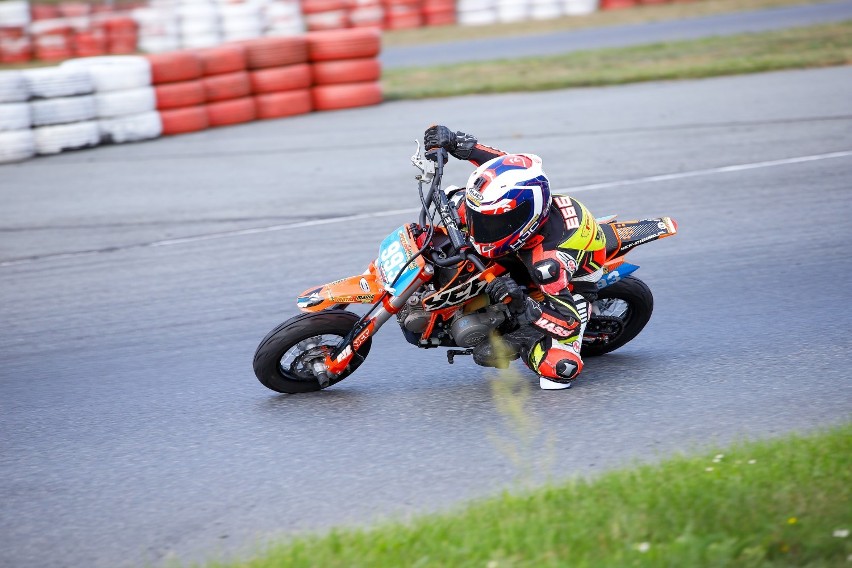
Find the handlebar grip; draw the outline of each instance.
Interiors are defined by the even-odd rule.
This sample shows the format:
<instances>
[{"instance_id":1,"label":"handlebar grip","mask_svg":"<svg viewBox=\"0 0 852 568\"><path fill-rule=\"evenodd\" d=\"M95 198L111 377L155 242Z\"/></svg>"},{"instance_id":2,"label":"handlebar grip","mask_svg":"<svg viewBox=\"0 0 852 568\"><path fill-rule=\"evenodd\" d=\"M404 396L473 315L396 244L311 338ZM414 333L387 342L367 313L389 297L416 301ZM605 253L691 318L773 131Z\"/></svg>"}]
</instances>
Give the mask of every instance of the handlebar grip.
<instances>
[{"instance_id":1,"label":"handlebar grip","mask_svg":"<svg viewBox=\"0 0 852 568\"><path fill-rule=\"evenodd\" d=\"M486 271L484 274L484 279L489 283L496 279L497 278L492 272ZM507 296L502 301L503 304L509 304L512 300L511 298Z\"/></svg>"}]
</instances>

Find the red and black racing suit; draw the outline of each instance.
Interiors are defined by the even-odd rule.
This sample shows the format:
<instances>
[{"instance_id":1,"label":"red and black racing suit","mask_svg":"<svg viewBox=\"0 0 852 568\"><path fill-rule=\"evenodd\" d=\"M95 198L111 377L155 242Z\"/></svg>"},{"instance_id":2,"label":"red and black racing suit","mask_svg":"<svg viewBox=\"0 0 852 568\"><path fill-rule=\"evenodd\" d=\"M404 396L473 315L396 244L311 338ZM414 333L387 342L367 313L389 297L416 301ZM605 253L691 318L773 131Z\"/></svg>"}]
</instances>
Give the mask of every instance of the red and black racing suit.
<instances>
[{"instance_id":1,"label":"red and black racing suit","mask_svg":"<svg viewBox=\"0 0 852 568\"><path fill-rule=\"evenodd\" d=\"M516 253L499 258L497 262L506 269L515 281L528 288L531 297L539 302L542 314L529 325L540 333L531 335L539 339L522 346L521 352L526 363L534 372L551 379L562 381L574 378L582 368L580 346L592 301L596 298L597 290L596 283L602 275L602 266L606 259L606 242L604 233L595 219L583 204L569 196L553 194L548 217L541 229ZM470 153L468 160L477 166L506 153L499 150L476 143ZM453 199L458 203L459 215L463 223L465 218L464 200ZM564 364L565 358L574 362L576 367Z\"/></svg>"}]
</instances>

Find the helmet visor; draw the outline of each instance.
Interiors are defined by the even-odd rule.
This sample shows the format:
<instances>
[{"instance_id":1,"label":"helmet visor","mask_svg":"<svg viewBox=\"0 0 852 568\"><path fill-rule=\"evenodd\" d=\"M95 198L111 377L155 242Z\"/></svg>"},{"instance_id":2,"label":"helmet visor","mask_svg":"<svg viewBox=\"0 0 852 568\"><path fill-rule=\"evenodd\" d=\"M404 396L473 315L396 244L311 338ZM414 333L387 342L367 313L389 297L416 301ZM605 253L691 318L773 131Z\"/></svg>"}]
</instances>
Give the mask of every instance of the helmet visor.
<instances>
[{"instance_id":1,"label":"helmet visor","mask_svg":"<svg viewBox=\"0 0 852 568\"><path fill-rule=\"evenodd\" d=\"M530 201L524 201L514 209L502 214L485 214L468 208L466 213L472 239L477 243L484 244L499 242L521 229L530 221L532 206Z\"/></svg>"}]
</instances>

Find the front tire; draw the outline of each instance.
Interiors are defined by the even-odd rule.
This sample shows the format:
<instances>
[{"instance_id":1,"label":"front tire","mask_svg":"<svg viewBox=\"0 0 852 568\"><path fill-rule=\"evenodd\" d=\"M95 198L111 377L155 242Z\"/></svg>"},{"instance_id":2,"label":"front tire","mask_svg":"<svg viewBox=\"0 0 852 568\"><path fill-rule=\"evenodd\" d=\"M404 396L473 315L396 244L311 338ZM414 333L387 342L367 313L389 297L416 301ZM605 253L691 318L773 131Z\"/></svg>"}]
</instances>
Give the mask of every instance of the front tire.
<instances>
[{"instance_id":1,"label":"front tire","mask_svg":"<svg viewBox=\"0 0 852 568\"><path fill-rule=\"evenodd\" d=\"M341 381L357 369L367 356L371 345L371 338L367 339L357 351L344 371L336 376L331 377L324 387L312 370L311 362L321 359L336 346L342 337L346 336L360 319L358 315L344 310L331 309L320 312L298 315L276 327L262 340L255 353L253 363L255 374L260 382L268 388L277 392L291 394L317 391Z\"/></svg>"},{"instance_id":2,"label":"front tire","mask_svg":"<svg viewBox=\"0 0 852 568\"><path fill-rule=\"evenodd\" d=\"M648 286L641 280L632 276L626 276L621 280L600 290L597 299L594 303L593 312L585 332L581 353L582 357L603 355L621 347L636 337L650 320L653 310L653 296Z\"/></svg>"}]
</instances>

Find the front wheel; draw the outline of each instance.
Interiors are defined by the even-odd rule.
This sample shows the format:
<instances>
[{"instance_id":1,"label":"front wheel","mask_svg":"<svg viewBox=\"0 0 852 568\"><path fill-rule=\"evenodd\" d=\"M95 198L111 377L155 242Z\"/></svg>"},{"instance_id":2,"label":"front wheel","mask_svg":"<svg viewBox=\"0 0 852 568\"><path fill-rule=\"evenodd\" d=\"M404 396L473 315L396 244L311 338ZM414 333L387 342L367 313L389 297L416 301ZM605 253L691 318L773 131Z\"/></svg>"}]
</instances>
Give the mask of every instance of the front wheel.
<instances>
[{"instance_id":1,"label":"front wheel","mask_svg":"<svg viewBox=\"0 0 852 568\"><path fill-rule=\"evenodd\" d=\"M329 377L327 384L321 384L318 373L324 371L324 359L351 330L360 318L356 314L343 310L327 310L320 312L298 315L283 323L270 332L261 342L256 351L253 362L255 374L260 382L268 388L277 392L290 394L317 391L341 381L357 369L367 356L371 345L371 338L367 339L355 353L347 368L338 375Z\"/></svg>"},{"instance_id":2,"label":"front wheel","mask_svg":"<svg viewBox=\"0 0 852 568\"><path fill-rule=\"evenodd\" d=\"M581 352L582 356L599 356L620 348L638 335L650 319L653 309L653 298L650 288L641 280L632 276L626 276L621 280L600 290L597 299L593 305L592 314L585 331Z\"/></svg>"}]
</instances>

